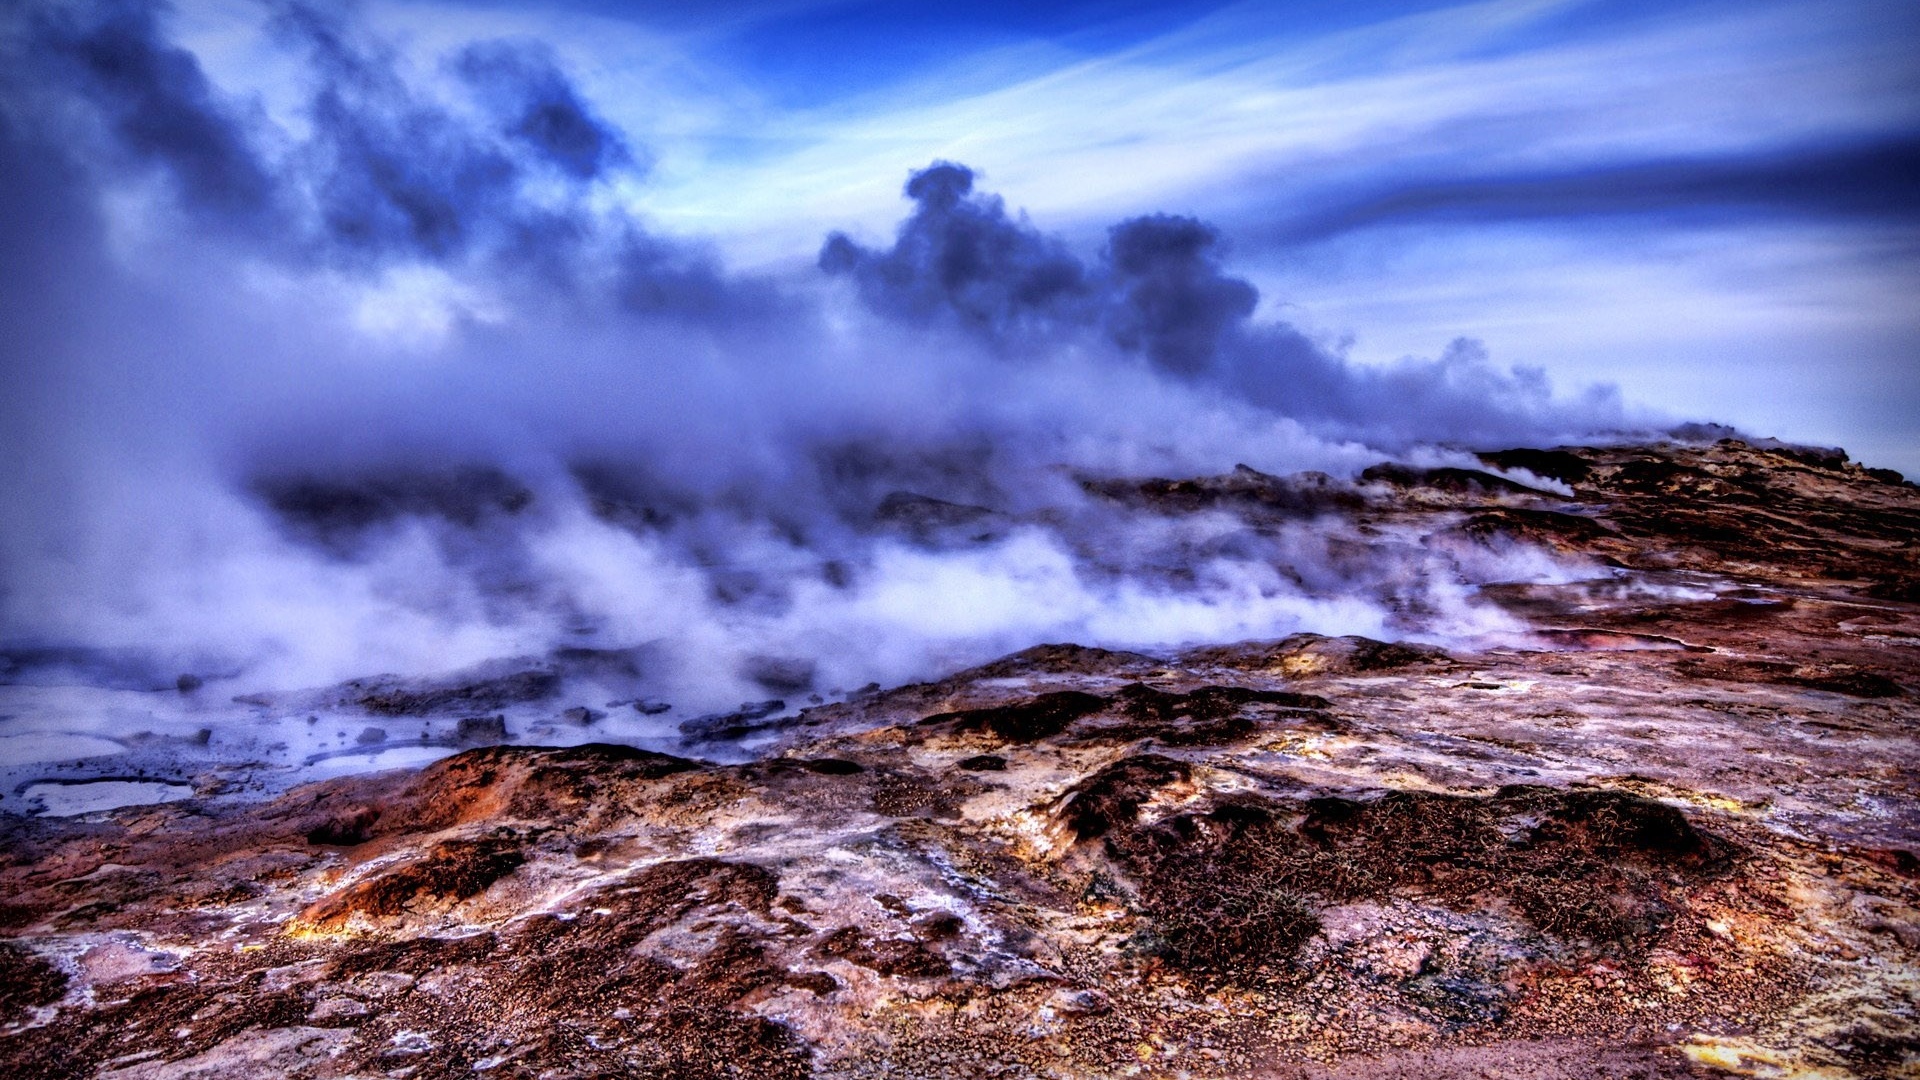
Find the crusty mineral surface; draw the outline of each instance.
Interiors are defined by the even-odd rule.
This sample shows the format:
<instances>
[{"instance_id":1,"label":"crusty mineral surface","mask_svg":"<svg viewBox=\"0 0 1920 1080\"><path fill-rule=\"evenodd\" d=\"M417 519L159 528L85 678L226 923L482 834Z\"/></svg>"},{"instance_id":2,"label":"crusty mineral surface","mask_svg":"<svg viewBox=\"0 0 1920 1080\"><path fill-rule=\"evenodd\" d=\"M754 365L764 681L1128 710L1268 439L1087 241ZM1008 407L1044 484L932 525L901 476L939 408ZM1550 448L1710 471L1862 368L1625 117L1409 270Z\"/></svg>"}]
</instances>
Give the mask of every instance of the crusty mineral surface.
<instances>
[{"instance_id":1,"label":"crusty mineral surface","mask_svg":"<svg viewBox=\"0 0 1920 1080\"><path fill-rule=\"evenodd\" d=\"M1920 489L1835 454L1728 443L1485 454L1488 470L1380 468L1353 483L1242 472L1203 480L1088 483L1093 495L1155 513L1228 512L1259 522L1337 514L1356 534L1411 530L1427 544L1541 552L1612 569L1563 584L1484 588L1503 618L1473 649L1310 636L1215 645L1155 656L1050 644L932 683L869 692L788 718L756 760L714 765L696 740L671 755L612 745L473 748L419 770L314 782L268 802L214 798L66 819L7 817L0 884L0 1075L24 1077L1441 1077L1920 1076L1920 749Z\"/></svg>"}]
</instances>

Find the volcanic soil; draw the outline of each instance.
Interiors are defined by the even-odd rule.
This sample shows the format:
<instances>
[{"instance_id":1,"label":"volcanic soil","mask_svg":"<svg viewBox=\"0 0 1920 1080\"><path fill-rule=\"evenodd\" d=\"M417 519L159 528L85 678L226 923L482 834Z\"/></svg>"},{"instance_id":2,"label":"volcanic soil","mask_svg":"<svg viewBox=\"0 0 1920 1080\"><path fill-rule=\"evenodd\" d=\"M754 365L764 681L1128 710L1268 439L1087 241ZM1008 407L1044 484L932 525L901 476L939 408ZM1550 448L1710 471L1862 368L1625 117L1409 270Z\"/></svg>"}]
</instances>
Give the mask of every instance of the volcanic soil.
<instances>
[{"instance_id":1,"label":"volcanic soil","mask_svg":"<svg viewBox=\"0 0 1920 1080\"><path fill-rule=\"evenodd\" d=\"M1920 1077L1920 705L1920 488L1832 452L1732 442L1487 453L1483 469L1378 467L1352 483L1242 471L1208 479L1087 482L1091 494L1149 513L1229 512L1253 525L1323 513L1470 551L1538 550L1604 570L1566 584L1485 587L1509 627L1473 649L1306 635L1149 656L1059 644L1031 649L936 682L872 691L782 720L763 755L735 765L620 746L473 748L419 770L314 782L268 802L200 798L68 819L6 818L0 863L0 1075L27 1077L1017 1078L1021 1077Z\"/></svg>"}]
</instances>

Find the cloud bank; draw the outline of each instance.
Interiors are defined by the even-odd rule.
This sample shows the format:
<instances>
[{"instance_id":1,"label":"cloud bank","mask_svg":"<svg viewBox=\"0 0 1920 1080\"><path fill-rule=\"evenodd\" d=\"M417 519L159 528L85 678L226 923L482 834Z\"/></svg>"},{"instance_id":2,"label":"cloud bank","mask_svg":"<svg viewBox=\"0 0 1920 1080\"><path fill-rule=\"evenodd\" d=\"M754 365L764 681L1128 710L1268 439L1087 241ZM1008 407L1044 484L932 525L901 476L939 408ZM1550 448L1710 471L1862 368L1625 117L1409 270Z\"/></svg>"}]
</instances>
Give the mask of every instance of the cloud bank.
<instances>
[{"instance_id":1,"label":"cloud bank","mask_svg":"<svg viewBox=\"0 0 1920 1080\"><path fill-rule=\"evenodd\" d=\"M1338 345L1261 315L1258 290L1233 273L1229 237L1194 217L1149 213L1115 223L1098 250L1079 250L983 189L981 174L953 161L900 167L911 208L889 244L827 234L815 266L789 275L731 271L706 243L653 228L627 200L655 163L644 139L608 122L553 49L533 39L472 40L423 60L332 8L270 4L253 29L287 68L292 113L220 84L170 33L165 7L116 2L28 5L5 16L0 72L0 318L4 325L0 642L146 649L245 687L311 685L374 672L424 672L569 648L646 649L649 685L709 706L773 688L817 692L923 676L1045 639L1143 647L1314 631L1446 635L1486 628L1470 586L1489 571L1401 537L1358 541L1318 511L1260 530L1225 514L1166 520L1088 497L1090 478L1316 468L1339 473L1433 445L1538 443L1614 429L1635 419L1610 389L1558 398L1538 371L1500 368L1471 340L1389 367L1351 364Z\"/></svg>"}]
</instances>

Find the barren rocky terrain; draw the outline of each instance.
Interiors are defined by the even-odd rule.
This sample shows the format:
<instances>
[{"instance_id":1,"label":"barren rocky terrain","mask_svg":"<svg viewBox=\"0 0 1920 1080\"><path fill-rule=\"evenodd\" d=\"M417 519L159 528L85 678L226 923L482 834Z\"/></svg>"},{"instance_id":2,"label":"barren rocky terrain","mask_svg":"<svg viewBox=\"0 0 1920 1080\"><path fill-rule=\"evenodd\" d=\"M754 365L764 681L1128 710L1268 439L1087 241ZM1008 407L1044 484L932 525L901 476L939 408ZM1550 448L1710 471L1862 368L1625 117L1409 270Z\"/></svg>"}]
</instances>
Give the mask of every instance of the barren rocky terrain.
<instances>
[{"instance_id":1,"label":"barren rocky terrain","mask_svg":"<svg viewBox=\"0 0 1920 1080\"><path fill-rule=\"evenodd\" d=\"M476 747L415 771L322 780L265 802L218 796L72 818L5 817L0 878L0 1074L23 1077L1271 1077L1920 1077L1920 488L1831 452L1726 442L1484 454L1487 470L1378 467L1354 482L1257 474L1087 484L1093 495L1149 513L1227 512L1261 524L1338 514L1356 530L1415 530L1427 543L1498 552L1531 547L1613 568L1572 583L1483 588L1516 627L1475 650L1307 635L1150 656L1062 644L1037 647L933 683L873 690L798 713L692 726L674 755L617 745ZM753 761L717 765L703 748L750 732L768 741Z\"/></svg>"}]
</instances>

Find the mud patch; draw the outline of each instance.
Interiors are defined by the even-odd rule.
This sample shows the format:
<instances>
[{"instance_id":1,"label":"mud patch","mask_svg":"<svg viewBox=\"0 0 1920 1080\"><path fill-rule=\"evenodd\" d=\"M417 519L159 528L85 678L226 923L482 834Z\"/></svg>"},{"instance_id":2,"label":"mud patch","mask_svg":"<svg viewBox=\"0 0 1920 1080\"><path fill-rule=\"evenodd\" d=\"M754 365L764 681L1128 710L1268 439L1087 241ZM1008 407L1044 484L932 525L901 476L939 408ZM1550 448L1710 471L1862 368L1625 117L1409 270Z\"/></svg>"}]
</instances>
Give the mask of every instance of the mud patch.
<instances>
[{"instance_id":1,"label":"mud patch","mask_svg":"<svg viewBox=\"0 0 1920 1080\"><path fill-rule=\"evenodd\" d=\"M1574 628L1549 628L1532 631L1530 635L1552 649L1571 651L1681 651L1697 653L1709 653L1715 651L1709 647L1692 645L1678 639L1661 635L1578 627Z\"/></svg>"},{"instance_id":2,"label":"mud patch","mask_svg":"<svg viewBox=\"0 0 1920 1080\"><path fill-rule=\"evenodd\" d=\"M22 797L46 816L55 817L77 816L122 808L178 801L193 797L195 789L191 785L134 778L100 778L84 780L48 780L28 784L22 792Z\"/></svg>"}]
</instances>

